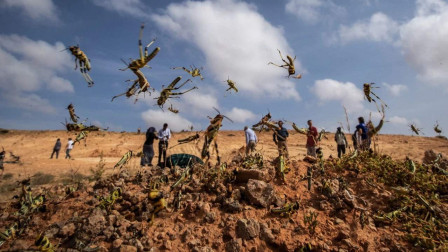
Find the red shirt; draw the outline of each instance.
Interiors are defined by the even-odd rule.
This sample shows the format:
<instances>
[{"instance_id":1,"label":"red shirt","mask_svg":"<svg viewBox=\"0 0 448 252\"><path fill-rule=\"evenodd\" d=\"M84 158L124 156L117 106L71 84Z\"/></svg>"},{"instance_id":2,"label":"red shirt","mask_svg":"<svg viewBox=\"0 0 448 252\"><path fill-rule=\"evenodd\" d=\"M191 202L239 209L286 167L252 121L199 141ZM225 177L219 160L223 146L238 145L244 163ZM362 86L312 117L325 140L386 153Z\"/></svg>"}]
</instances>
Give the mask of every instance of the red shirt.
<instances>
[{"instance_id":1,"label":"red shirt","mask_svg":"<svg viewBox=\"0 0 448 252\"><path fill-rule=\"evenodd\" d=\"M317 128L313 126L309 128L309 131L307 135L307 141L306 146L308 147L312 147L316 145L317 143L316 144L318 133ZM314 140L313 138L314 136Z\"/></svg>"}]
</instances>

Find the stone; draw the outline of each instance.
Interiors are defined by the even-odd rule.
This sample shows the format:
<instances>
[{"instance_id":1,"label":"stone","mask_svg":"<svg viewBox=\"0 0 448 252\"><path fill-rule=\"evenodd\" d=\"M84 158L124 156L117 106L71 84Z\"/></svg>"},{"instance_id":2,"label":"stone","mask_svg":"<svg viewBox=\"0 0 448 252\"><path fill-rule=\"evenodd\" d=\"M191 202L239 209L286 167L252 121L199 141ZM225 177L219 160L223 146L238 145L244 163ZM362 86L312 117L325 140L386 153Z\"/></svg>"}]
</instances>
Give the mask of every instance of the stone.
<instances>
[{"instance_id":1,"label":"stone","mask_svg":"<svg viewBox=\"0 0 448 252\"><path fill-rule=\"evenodd\" d=\"M237 221L236 232L237 237L241 238L245 240L249 240L259 236L260 230L260 226L258 222L256 220L252 219L240 219Z\"/></svg>"},{"instance_id":2,"label":"stone","mask_svg":"<svg viewBox=\"0 0 448 252\"><path fill-rule=\"evenodd\" d=\"M73 235L75 233L76 227L74 223L70 223L62 227L62 229L60 231L60 235L64 236L62 237L67 237Z\"/></svg>"},{"instance_id":3,"label":"stone","mask_svg":"<svg viewBox=\"0 0 448 252\"><path fill-rule=\"evenodd\" d=\"M225 244L225 251L228 252L238 252L242 251L242 239L233 239L229 241Z\"/></svg>"},{"instance_id":4,"label":"stone","mask_svg":"<svg viewBox=\"0 0 448 252\"><path fill-rule=\"evenodd\" d=\"M231 199L226 199L223 206L223 210L228 213L234 213L241 212L243 208L241 204L237 201L236 200L232 201Z\"/></svg>"},{"instance_id":5,"label":"stone","mask_svg":"<svg viewBox=\"0 0 448 252\"><path fill-rule=\"evenodd\" d=\"M106 223L106 220L101 209L97 208L95 208L92 213L88 218L88 220L87 218L88 224L86 228L87 232L91 234L96 236L96 235L100 234L102 230L103 230Z\"/></svg>"},{"instance_id":6,"label":"stone","mask_svg":"<svg viewBox=\"0 0 448 252\"><path fill-rule=\"evenodd\" d=\"M431 164L435 159L436 161L437 155L434 151L435 150L426 150L424 154L424 158L422 159L422 163L425 164Z\"/></svg>"},{"instance_id":7,"label":"stone","mask_svg":"<svg viewBox=\"0 0 448 252\"><path fill-rule=\"evenodd\" d=\"M122 246L123 240L119 238L117 239L115 239L112 243L112 247L115 248L120 248L121 244Z\"/></svg>"},{"instance_id":8,"label":"stone","mask_svg":"<svg viewBox=\"0 0 448 252\"><path fill-rule=\"evenodd\" d=\"M31 244L28 244L26 240L18 239L17 240L16 239L11 247L10 247L9 251L24 251L28 250L28 249Z\"/></svg>"},{"instance_id":9,"label":"stone","mask_svg":"<svg viewBox=\"0 0 448 252\"><path fill-rule=\"evenodd\" d=\"M119 250L121 252L137 252L137 248L133 246L129 245L122 245Z\"/></svg>"},{"instance_id":10,"label":"stone","mask_svg":"<svg viewBox=\"0 0 448 252\"><path fill-rule=\"evenodd\" d=\"M169 240L165 240L164 239L162 248L168 250L172 250L172 242Z\"/></svg>"},{"instance_id":11,"label":"stone","mask_svg":"<svg viewBox=\"0 0 448 252\"><path fill-rule=\"evenodd\" d=\"M250 179L246 185L246 192L245 194L252 205L266 208L271 205L275 198L275 194L274 189L271 185L263 181Z\"/></svg>"},{"instance_id":12,"label":"stone","mask_svg":"<svg viewBox=\"0 0 448 252\"><path fill-rule=\"evenodd\" d=\"M216 218L216 216L214 212L209 212L205 214L204 220L205 222L210 224L214 222Z\"/></svg>"},{"instance_id":13,"label":"stone","mask_svg":"<svg viewBox=\"0 0 448 252\"><path fill-rule=\"evenodd\" d=\"M241 168L238 171L237 175L236 173L236 182L239 183L247 183L249 180L250 179L266 181L269 177L267 171L265 171L254 169L247 169Z\"/></svg>"},{"instance_id":14,"label":"stone","mask_svg":"<svg viewBox=\"0 0 448 252\"><path fill-rule=\"evenodd\" d=\"M265 241L268 244L275 244L276 239L272 233L271 229L268 227L266 223L261 223L260 226L260 239Z\"/></svg>"}]
</instances>

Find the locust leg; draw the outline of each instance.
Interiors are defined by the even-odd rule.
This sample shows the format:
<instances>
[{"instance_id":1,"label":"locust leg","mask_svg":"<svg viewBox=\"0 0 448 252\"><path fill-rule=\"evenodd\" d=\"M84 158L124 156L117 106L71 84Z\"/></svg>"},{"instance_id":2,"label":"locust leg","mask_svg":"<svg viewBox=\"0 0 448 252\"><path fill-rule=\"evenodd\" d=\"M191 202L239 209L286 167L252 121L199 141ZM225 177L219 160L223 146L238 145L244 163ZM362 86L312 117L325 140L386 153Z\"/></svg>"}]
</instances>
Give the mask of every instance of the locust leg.
<instances>
[{"instance_id":1,"label":"locust leg","mask_svg":"<svg viewBox=\"0 0 448 252\"><path fill-rule=\"evenodd\" d=\"M144 57L145 57L143 53L142 44L142 35L144 27L144 24L142 24L140 30L139 35L139 39L138 43L139 49L140 58L143 62L144 61ZM145 47L145 51L147 50Z\"/></svg>"},{"instance_id":2,"label":"locust leg","mask_svg":"<svg viewBox=\"0 0 448 252\"><path fill-rule=\"evenodd\" d=\"M181 95L191 91L195 89L197 89L197 87L194 87L186 91L177 93L172 93L172 96Z\"/></svg>"},{"instance_id":3,"label":"locust leg","mask_svg":"<svg viewBox=\"0 0 448 252\"><path fill-rule=\"evenodd\" d=\"M187 83L192 80L190 79L187 80L179 86L174 88L173 89L173 90L177 90L181 88Z\"/></svg>"},{"instance_id":4,"label":"locust leg","mask_svg":"<svg viewBox=\"0 0 448 252\"><path fill-rule=\"evenodd\" d=\"M220 165L221 162L220 161L219 151L218 148L217 139L214 140L215 149L217 156L217 161L218 163L216 164Z\"/></svg>"}]
</instances>

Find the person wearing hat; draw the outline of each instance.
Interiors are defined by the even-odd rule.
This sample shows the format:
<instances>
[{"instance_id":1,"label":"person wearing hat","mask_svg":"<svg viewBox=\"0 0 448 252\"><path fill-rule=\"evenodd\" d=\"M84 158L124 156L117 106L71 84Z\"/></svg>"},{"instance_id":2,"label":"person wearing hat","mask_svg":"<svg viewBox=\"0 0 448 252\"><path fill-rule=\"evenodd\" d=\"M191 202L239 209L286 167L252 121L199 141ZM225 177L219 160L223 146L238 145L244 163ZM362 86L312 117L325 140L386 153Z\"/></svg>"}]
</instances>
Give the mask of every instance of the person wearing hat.
<instances>
[{"instance_id":1,"label":"person wearing hat","mask_svg":"<svg viewBox=\"0 0 448 252\"><path fill-rule=\"evenodd\" d=\"M341 155L344 154L345 154L347 143L347 141L344 133L342 131L340 126L339 128L338 126L337 131L335 134L335 140L337 144L338 158L341 158Z\"/></svg>"}]
</instances>

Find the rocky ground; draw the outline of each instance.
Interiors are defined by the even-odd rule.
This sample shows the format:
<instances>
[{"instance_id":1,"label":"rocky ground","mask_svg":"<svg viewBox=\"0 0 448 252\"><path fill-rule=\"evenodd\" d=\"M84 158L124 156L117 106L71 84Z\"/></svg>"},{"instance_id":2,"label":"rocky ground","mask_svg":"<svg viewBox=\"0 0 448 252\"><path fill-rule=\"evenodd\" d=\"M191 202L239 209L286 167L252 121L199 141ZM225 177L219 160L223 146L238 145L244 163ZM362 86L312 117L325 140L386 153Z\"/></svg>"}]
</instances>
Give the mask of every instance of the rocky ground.
<instances>
[{"instance_id":1,"label":"rocky ground","mask_svg":"<svg viewBox=\"0 0 448 252\"><path fill-rule=\"evenodd\" d=\"M191 170L191 175L176 187L172 187L186 169L177 167L171 169L156 167L140 169L130 165L104 173L99 172L89 177L74 174L63 181L57 181L47 185L36 185L32 176L30 181L31 197L28 191L22 193L20 184L8 182L18 188L11 192L19 196L15 199L8 198L1 206L0 225L2 234L17 223L15 235L3 235L4 244L0 248L7 251L22 251L39 249L35 244L36 237L43 234L55 249L62 251L301 251L421 251L432 249L442 251L448 249L448 226L445 221L448 213L448 181L446 173L448 162L443 154L438 160L437 152L421 152L422 160L415 160L415 170L404 161L383 154L379 155L367 153L348 155L342 159L333 159L326 155L325 162L312 164L303 160L303 156L291 158L284 181L278 173L278 159L259 153L262 159L248 159L243 157L238 147L227 154L226 165L205 167L196 164ZM149 194L155 190L161 192L167 204L166 208L156 214L152 226L150 220L157 202L150 200ZM278 209L298 202L299 209L282 214L273 213L272 209ZM100 171L108 166L105 160L97 164L94 170ZM45 195L45 200L41 204L37 199L39 195ZM114 194L120 197L109 198ZM9 179L3 178L3 183Z\"/></svg>"}]
</instances>

